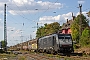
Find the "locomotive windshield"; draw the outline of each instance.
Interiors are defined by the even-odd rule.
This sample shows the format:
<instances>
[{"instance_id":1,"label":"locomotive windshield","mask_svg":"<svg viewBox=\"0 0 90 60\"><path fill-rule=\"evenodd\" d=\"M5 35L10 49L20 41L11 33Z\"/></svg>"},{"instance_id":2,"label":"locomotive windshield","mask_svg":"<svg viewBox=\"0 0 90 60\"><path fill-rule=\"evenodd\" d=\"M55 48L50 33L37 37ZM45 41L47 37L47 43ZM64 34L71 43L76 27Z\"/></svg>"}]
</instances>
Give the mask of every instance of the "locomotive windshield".
<instances>
[{"instance_id":1,"label":"locomotive windshield","mask_svg":"<svg viewBox=\"0 0 90 60\"><path fill-rule=\"evenodd\" d=\"M64 36L58 36L58 39L64 39Z\"/></svg>"},{"instance_id":2,"label":"locomotive windshield","mask_svg":"<svg viewBox=\"0 0 90 60\"><path fill-rule=\"evenodd\" d=\"M65 34L60 35L62 34L58 35L58 39L63 42L72 42L72 39L70 34L65 35Z\"/></svg>"}]
</instances>

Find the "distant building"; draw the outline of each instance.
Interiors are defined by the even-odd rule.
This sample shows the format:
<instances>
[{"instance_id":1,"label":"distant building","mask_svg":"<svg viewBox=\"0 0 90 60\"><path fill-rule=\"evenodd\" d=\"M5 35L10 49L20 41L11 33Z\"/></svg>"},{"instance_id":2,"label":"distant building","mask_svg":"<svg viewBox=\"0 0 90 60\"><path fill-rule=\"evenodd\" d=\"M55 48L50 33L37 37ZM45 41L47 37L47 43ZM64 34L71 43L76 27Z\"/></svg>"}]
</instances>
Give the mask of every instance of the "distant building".
<instances>
[{"instance_id":1,"label":"distant building","mask_svg":"<svg viewBox=\"0 0 90 60\"><path fill-rule=\"evenodd\" d=\"M62 28L61 29L61 33L66 34L71 34L71 30L70 27L73 21L74 20L68 20L67 18L67 22L63 24Z\"/></svg>"}]
</instances>

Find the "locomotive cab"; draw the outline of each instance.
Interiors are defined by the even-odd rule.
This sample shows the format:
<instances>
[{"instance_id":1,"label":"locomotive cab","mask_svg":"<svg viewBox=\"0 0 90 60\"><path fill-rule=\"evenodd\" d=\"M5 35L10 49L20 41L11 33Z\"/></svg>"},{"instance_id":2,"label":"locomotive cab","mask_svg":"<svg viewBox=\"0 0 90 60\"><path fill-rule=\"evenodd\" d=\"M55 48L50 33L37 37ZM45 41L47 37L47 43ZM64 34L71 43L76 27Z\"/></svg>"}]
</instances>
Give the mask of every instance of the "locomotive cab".
<instances>
[{"instance_id":1,"label":"locomotive cab","mask_svg":"<svg viewBox=\"0 0 90 60\"><path fill-rule=\"evenodd\" d=\"M59 47L58 52L63 53L69 53L74 52L73 45L72 38L70 34L61 34L63 35L59 34L58 35L58 41Z\"/></svg>"}]
</instances>

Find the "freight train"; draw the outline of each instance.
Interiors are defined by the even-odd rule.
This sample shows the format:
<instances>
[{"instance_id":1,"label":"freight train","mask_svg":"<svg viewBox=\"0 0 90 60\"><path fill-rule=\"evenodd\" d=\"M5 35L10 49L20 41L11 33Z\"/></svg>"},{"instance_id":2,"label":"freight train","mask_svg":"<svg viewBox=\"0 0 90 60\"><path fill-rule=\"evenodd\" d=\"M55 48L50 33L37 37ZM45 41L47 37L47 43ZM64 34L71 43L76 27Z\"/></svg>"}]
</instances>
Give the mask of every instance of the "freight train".
<instances>
[{"instance_id":1,"label":"freight train","mask_svg":"<svg viewBox=\"0 0 90 60\"><path fill-rule=\"evenodd\" d=\"M31 50L39 52L54 53L65 53L69 52L70 53L74 52L73 45L72 37L71 34L61 34L55 33L57 34L53 34L46 36L36 39L31 40L26 42L27 43L23 45L22 43L23 47L23 50L26 50L33 51ZM19 49L20 49L20 48L19 47Z\"/></svg>"}]
</instances>

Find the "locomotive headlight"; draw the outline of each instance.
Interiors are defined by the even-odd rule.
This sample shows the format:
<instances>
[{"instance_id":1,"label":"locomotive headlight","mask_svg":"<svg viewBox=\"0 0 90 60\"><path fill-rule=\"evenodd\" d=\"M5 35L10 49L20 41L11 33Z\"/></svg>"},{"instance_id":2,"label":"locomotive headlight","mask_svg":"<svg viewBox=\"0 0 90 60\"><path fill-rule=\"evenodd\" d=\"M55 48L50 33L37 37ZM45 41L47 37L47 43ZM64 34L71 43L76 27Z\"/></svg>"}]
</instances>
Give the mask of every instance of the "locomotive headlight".
<instances>
[{"instance_id":1,"label":"locomotive headlight","mask_svg":"<svg viewBox=\"0 0 90 60\"><path fill-rule=\"evenodd\" d=\"M45 47L44 49L46 49Z\"/></svg>"},{"instance_id":2,"label":"locomotive headlight","mask_svg":"<svg viewBox=\"0 0 90 60\"><path fill-rule=\"evenodd\" d=\"M72 42L70 38L68 41L68 42Z\"/></svg>"}]
</instances>

